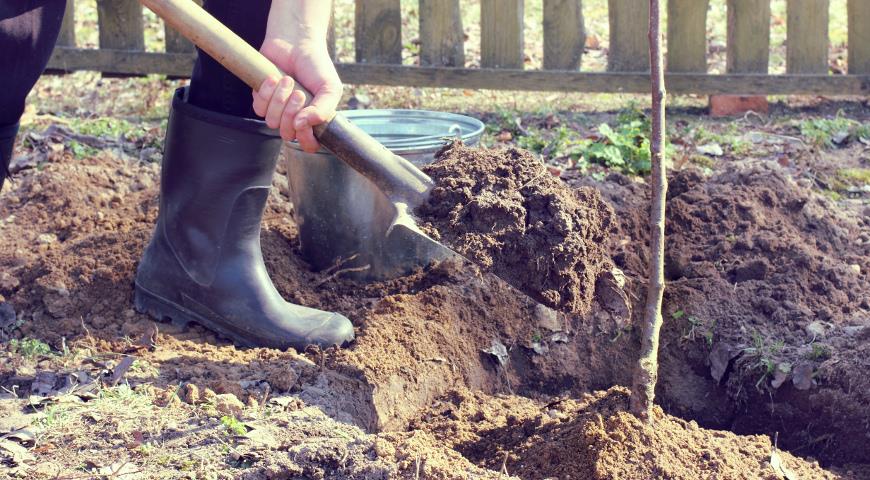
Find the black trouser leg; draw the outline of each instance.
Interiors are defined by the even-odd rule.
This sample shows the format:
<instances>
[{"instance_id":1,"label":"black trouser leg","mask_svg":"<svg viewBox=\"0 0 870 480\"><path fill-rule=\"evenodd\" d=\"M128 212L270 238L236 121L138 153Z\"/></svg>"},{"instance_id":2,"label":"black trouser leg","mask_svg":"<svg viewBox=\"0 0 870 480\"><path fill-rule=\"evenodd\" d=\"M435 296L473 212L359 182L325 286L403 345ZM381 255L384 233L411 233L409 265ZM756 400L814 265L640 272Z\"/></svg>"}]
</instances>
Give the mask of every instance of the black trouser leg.
<instances>
[{"instance_id":1,"label":"black trouser leg","mask_svg":"<svg viewBox=\"0 0 870 480\"><path fill-rule=\"evenodd\" d=\"M61 0L21 0L0 2L0 191L8 175L19 120L24 111L25 100L33 86L45 68L55 44L61 25L65 8L65 2Z\"/></svg>"},{"instance_id":2,"label":"black trouser leg","mask_svg":"<svg viewBox=\"0 0 870 480\"><path fill-rule=\"evenodd\" d=\"M52 52L60 30L66 3L62 0L23 0L17 1L0 2L0 126L7 126L17 123L23 113L25 99L44 70Z\"/></svg>"},{"instance_id":3,"label":"black trouser leg","mask_svg":"<svg viewBox=\"0 0 870 480\"><path fill-rule=\"evenodd\" d=\"M251 88L205 53L200 51L194 68L190 85L189 102L201 108L238 117L257 118L252 107ZM261 0L242 2L235 0L205 0L204 7L208 12L258 50L264 39L271 0Z\"/></svg>"}]
</instances>

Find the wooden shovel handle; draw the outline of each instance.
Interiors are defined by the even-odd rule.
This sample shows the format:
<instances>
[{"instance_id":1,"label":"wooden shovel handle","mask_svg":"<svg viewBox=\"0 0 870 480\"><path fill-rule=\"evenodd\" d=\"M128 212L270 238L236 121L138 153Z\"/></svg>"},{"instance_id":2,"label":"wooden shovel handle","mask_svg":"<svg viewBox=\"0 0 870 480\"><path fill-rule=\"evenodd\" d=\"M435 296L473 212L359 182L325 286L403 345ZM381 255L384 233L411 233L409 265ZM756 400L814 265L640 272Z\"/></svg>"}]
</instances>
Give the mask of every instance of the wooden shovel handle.
<instances>
[{"instance_id":1,"label":"wooden shovel handle","mask_svg":"<svg viewBox=\"0 0 870 480\"><path fill-rule=\"evenodd\" d=\"M258 90L264 81L270 77L281 77L287 74L249 44L212 16L192 0L139 0L143 4L177 31L242 80L254 90ZM306 97L305 106L309 105L313 98L312 94L294 79L295 83L294 89L302 92Z\"/></svg>"},{"instance_id":2,"label":"wooden shovel handle","mask_svg":"<svg viewBox=\"0 0 870 480\"><path fill-rule=\"evenodd\" d=\"M432 180L410 162L392 153L363 130L340 115L336 114L326 122L314 127L314 133L319 142L347 164L371 181L392 200L415 206L423 202L433 185ZM153 11L167 23L256 91L268 77L280 77L287 74L250 45L191 0L140 0L141 3ZM306 107L314 97L296 81L294 89L305 93Z\"/></svg>"}]
</instances>

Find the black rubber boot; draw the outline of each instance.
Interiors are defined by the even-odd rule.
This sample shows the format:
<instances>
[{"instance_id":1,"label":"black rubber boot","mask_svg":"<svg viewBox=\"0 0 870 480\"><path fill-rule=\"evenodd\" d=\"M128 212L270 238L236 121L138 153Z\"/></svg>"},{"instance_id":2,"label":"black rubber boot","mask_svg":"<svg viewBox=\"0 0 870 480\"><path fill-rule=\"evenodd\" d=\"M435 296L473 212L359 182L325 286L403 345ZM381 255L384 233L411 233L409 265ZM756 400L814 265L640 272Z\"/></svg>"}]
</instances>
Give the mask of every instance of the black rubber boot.
<instances>
[{"instance_id":1,"label":"black rubber boot","mask_svg":"<svg viewBox=\"0 0 870 480\"><path fill-rule=\"evenodd\" d=\"M0 193L2 191L5 180L10 175L9 168L13 154L13 149L17 133L19 129L19 123L7 126L0 126Z\"/></svg>"},{"instance_id":2,"label":"black rubber boot","mask_svg":"<svg viewBox=\"0 0 870 480\"><path fill-rule=\"evenodd\" d=\"M138 267L135 285L135 308L160 320L168 318L177 324L196 322L227 337L239 345L302 349L309 345L329 346L347 344L354 336L352 324L342 315L299 306L285 301L276 290L265 269L260 246L260 223L271 186L282 139L263 122L211 112L186 103L187 89L179 89L174 96L166 135L161 177L160 209L154 235Z\"/></svg>"}]
</instances>

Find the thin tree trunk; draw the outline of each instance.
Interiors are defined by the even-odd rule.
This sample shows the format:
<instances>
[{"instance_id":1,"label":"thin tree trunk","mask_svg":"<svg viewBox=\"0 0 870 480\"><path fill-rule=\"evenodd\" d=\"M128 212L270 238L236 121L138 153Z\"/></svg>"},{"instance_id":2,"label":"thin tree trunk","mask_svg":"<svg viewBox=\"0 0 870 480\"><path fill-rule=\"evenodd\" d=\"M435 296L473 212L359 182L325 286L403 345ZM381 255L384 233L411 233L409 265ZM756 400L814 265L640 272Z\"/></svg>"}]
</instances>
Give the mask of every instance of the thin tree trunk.
<instances>
[{"instance_id":1,"label":"thin tree trunk","mask_svg":"<svg viewBox=\"0 0 870 480\"><path fill-rule=\"evenodd\" d=\"M661 7L660 0L650 0L649 33L652 110L651 155L652 166L651 177L652 194L650 216L650 246L649 279L643 326L641 355L633 377L631 404L631 411L640 418L650 421L658 372L658 352L660 331L663 319L661 311L664 285L665 204L667 185L664 151L665 111L665 90L663 68L661 25Z\"/></svg>"}]
</instances>

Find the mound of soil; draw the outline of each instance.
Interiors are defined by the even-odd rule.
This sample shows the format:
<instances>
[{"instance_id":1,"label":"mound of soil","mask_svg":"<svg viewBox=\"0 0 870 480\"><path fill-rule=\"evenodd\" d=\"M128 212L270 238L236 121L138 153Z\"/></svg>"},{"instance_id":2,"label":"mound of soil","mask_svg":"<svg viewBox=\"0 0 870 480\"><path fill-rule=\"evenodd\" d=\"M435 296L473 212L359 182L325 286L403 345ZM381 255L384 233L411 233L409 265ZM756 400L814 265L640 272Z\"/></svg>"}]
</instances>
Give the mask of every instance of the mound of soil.
<instances>
[{"instance_id":1,"label":"mound of soil","mask_svg":"<svg viewBox=\"0 0 870 480\"><path fill-rule=\"evenodd\" d=\"M480 393L452 392L428 411L417 427L433 431L438 439L450 445L481 466L496 470L504 464L512 475L531 480L553 478L568 479L625 480L658 478L694 480L698 479L735 478L780 480L784 475L770 464L774 446L766 436L741 437L728 432L704 430L694 422L688 422L666 415L656 407L652 425L641 422L627 411L629 392L620 386L609 390L585 395L578 400L560 399L545 403L512 396L488 396ZM817 466L783 452L776 452L784 467L799 478L832 479L837 477Z\"/></svg>"},{"instance_id":2,"label":"mound of soil","mask_svg":"<svg viewBox=\"0 0 870 480\"><path fill-rule=\"evenodd\" d=\"M608 272L613 267L604 245L616 223L613 211L593 188L569 189L565 183L549 174L545 165L531 153L515 148L496 149L470 148L455 142L439 152L435 162L423 168L435 182L429 201L417 210L428 230L435 229L437 238L547 306L572 313L587 313L591 306L597 280L602 272Z\"/></svg>"},{"instance_id":3,"label":"mound of soil","mask_svg":"<svg viewBox=\"0 0 870 480\"><path fill-rule=\"evenodd\" d=\"M357 425L362 431L407 430L408 423L450 390L478 390L482 406L491 395L502 394L507 412L525 407L537 417L547 401L627 383L638 347L634 315L625 300L643 298L646 189L618 178L600 185L622 219L617 235L610 236L614 214L590 188L573 197L534 186L558 180L498 165L491 151L484 151L480 164L489 165L491 195L515 189L510 201L535 219L528 232L543 250L555 236L546 229L567 223L541 221L546 215L567 213L579 236L568 243L589 253L575 269L576 305L591 297L584 316L542 308L499 280L465 265L442 264L396 280L365 285L311 271L298 254L292 210L279 185L270 198L262 240L267 267L282 295L294 302L343 313L353 320L358 338L349 349L327 352L236 348L202 328L158 324L132 310L132 284L136 263L151 233L157 209L157 166L125 161L105 152L82 160L54 152L42 169L22 171L0 202L0 300L18 312L11 323L0 322L2 340L27 336L47 341L59 355L37 358L29 363L7 348L0 358L0 386L26 395L46 372L61 378L82 368L82 358L110 366L133 354L138 366L125 377L134 387L145 384L173 393L196 385L249 403L287 393L341 423ZM828 208L807 192L769 172L763 175L674 179L672 194L669 259L669 284L659 399L669 412L697 418L707 425L759 433L781 432L781 445L837 462L864 461L867 450L866 426L856 419L867 418L866 362L870 355L861 319L867 308L854 296L866 291L866 249L866 220L819 214ZM545 417L585 426L564 444L589 445L586 463L616 476L617 466L605 467L623 447L644 468L678 467L695 473L687 461L658 458L643 445L660 441L625 417L602 430L625 443L595 434L580 408ZM431 457L432 475L450 479L449 469L435 469L435 458L452 461L452 450L440 449L448 431L429 416L411 433L380 433L400 455L383 457L411 468L395 474L412 479L418 462L423 470ZM498 470L508 449L511 473L538 458L571 460L551 434L543 431L541 451L521 442L524 434L505 426L513 441L499 436L495 428L485 445L511 445L498 451L448 442L476 463ZM755 300L765 293L789 312L827 313L824 338L795 344L810 316L772 323ZM754 394L762 357L794 367L776 390L769 375L759 385L773 394ZM338 466L344 451L331 440L320 450L310 446L305 471L317 476L316 459ZM778 351L756 347L741 321L761 331L760 338L784 339ZM804 362L813 366L812 388L800 391L793 379ZM780 249L763 250L753 238L764 232L794 233L758 237L786 241ZM710 374L721 369L717 345L740 348L735 359L727 355L721 379ZM826 344L828 357L803 358L799 352L808 344ZM711 443L718 433L692 433L691 442L731 451ZM627 282L615 276L605 249L615 252L616 265L627 272ZM745 459L758 464L767 444L760 440ZM740 267L769 253L767 269ZM352 447L351 454L371 458L372 449ZM148 349L135 346L145 334L154 341ZM508 151L506 164L530 157ZM675 436L680 422L669 419L667 430ZM839 273L844 262L856 280ZM807 199L800 209L790 195ZM618 418L623 406L602 418ZM688 216L675 226L673 214ZM539 426L524 421L532 435ZM528 277L547 274L543 266ZM94 443L100 451L118 448ZM778 274L788 264L792 274Z\"/></svg>"},{"instance_id":4,"label":"mound of soil","mask_svg":"<svg viewBox=\"0 0 870 480\"><path fill-rule=\"evenodd\" d=\"M707 179L694 169L678 172L670 180L667 226L665 324L662 351L664 366L658 396L670 413L695 419L707 426L747 433L780 433L780 445L800 453L811 453L827 462L870 462L870 429L861 419L870 417L870 301L870 222L867 215L848 215L826 198L793 181L779 166L737 166ZM604 183L595 182L620 217L620 229L610 247L617 265L642 287L648 259L644 244L648 229L645 211L648 199L646 186L612 174ZM726 394L732 404L710 401ZM634 296L644 298L641 287Z\"/></svg>"},{"instance_id":5,"label":"mound of soil","mask_svg":"<svg viewBox=\"0 0 870 480\"><path fill-rule=\"evenodd\" d=\"M262 395L267 384L272 392L291 391L337 418L371 431L400 430L435 398L451 388L464 387L487 391L549 394L608 384L607 373L578 353L577 342L589 342L579 328L595 328L595 324L544 309L493 276L483 275L470 266L445 263L400 279L364 285L312 271L299 256L290 206L279 185L270 200L262 240L266 265L279 291L290 301L347 315L357 327L357 341L347 350L298 354L265 349L238 349L196 325L187 330L160 323L156 350L140 353L140 361L153 364L156 373L146 380L161 386L189 383L244 399ZM132 310L132 287L136 264L152 232L157 206L157 167L152 165L128 164L108 153L79 160L60 154L41 169L22 172L0 206L3 237L11 240L0 247L0 293L17 312L18 328L11 324L3 335L40 338L57 350L81 348L125 355L134 341L155 328L153 320ZM26 388L33 375L22 375L13 364L0 365L0 384ZM494 346L504 348L505 358L488 352Z\"/></svg>"}]
</instances>

